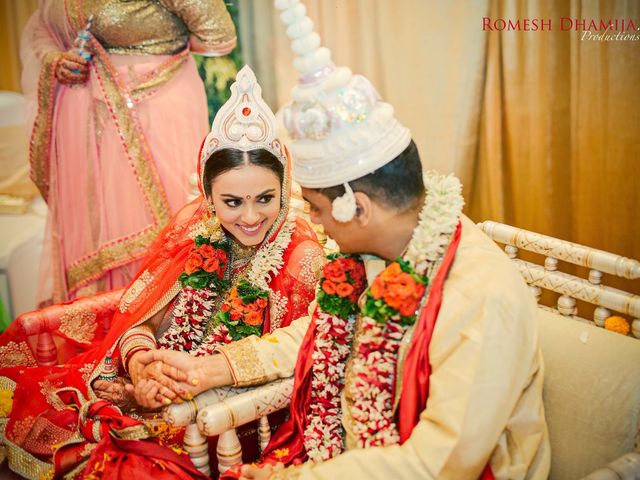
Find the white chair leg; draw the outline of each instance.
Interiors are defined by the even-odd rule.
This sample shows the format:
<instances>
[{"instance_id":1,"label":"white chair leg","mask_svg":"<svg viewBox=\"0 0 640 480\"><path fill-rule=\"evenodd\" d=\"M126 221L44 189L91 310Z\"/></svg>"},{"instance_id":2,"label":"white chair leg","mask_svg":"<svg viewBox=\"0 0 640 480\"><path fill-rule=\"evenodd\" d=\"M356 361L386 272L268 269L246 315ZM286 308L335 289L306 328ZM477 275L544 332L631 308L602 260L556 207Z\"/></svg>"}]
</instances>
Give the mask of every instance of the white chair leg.
<instances>
[{"instance_id":1,"label":"white chair leg","mask_svg":"<svg viewBox=\"0 0 640 480\"><path fill-rule=\"evenodd\" d=\"M219 435L217 447L218 469L220 473L223 473L230 468L242 462L242 449L235 429L230 429Z\"/></svg>"},{"instance_id":2,"label":"white chair leg","mask_svg":"<svg viewBox=\"0 0 640 480\"><path fill-rule=\"evenodd\" d=\"M640 340L640 319L634 319L632 322L631 327L631 331L634 337L639 338Z\"/></svg>"},{"instance_id":3,"label":"white chair leg","mask_svg":"<svg viewBox=\"0 0 640 480\"><path fill-rule=\"evenodd\" d=\"M268 417L265 415L259 419L259 424L258 431L260 452L263 453L268 444L271 438L271 429L269 424Z\"/></svg>"},{"instance_id":4,"label":"white chair leg","mask_svg":"<svg viewBox=\"0 0 640 480\"><path fill-rule=\"evenodd\" d=\"M208 444L207 438L201 434L196 423L187 425L184 438L184 448L188 453L191 460L195 467L202 472L207 475L211 474L209 463Z\"/></svg>"}]
</instances>

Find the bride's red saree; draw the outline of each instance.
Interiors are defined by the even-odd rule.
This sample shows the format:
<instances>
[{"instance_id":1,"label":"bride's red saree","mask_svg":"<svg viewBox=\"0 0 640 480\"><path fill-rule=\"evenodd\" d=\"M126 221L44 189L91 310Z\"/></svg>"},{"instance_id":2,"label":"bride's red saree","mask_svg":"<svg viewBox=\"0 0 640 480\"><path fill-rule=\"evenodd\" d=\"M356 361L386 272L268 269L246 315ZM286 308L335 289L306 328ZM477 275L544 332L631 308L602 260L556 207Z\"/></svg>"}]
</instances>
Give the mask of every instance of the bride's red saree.
<instances>
[{"instance_id":1,"label":"bride's red saree","mask_svg":"<svg viewBox=\"0 0 640 480\"><path fill-rule=\"evenodd\" d=\"M163 447L162 443L179 445L180 436L160 435L142 421L122 413L119 409L97 397L90 386L103 370L107 352L115 363L119 360L118 341L127 330L146 321L170 302L181 289L178 278L193 247L190 231L207 213L206 203L201 197L181 209L152 245L137 276L124 292L115 307L113 300L118 294L105 294L60 305L26 315L30 322L17 319L0 338L0 410L7 416L0 421L4 429L3 440L11 469L28 478L41 478L50 474L53 462L57 478L62 472L79 471L85 467L105 475L102 461L108 458L117 462L107 462L108 475L100 478L130 478L124 474L144 467L154 470L154 478L194 478L193 466L186 455ZM314 294L314 283L308 279L309 260L323 255L314 232L303 220L298 219L283 257L284 264L269 284L270 289L286 301L286 309L270 309L264 324L265 333L276 326L286 326L294 319L305 314ZM57 365L37 365L37 357L43 357L33 333L48 327L57 347ZM288 208L283 208L283 213L266 241L272 241L280 232ZM105 334L102 322L110 320L111 326ZM90 465L82 465L92 453ZM120 364L119 376L126 375ZM272 317L275 310L279 312L278 319ZM44 324L34 329L33 322ZM130 452L141 454L140 458Z\"/></svg>"}]
</instances>

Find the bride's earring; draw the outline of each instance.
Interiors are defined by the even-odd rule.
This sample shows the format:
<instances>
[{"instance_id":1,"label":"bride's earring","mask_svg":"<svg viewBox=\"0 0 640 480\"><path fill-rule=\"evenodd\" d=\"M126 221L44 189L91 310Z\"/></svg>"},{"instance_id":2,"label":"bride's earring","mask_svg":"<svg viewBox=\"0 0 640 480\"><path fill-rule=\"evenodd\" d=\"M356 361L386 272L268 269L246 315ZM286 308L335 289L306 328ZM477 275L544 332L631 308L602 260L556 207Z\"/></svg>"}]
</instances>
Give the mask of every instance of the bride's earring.
<instances>
[{"instance_id":1,"label":"bride's earring","mask_svg":"<svg viewBox=\"0 0 640 480\"><path fill-rule=\"evenodd\" d=\"M214 204L210 201L208 201L207 204L207 209L211 216L207 219L206 224L208 229L212 231L218 228L220 224L217 218Z\"/></svg>"}]
</instances>

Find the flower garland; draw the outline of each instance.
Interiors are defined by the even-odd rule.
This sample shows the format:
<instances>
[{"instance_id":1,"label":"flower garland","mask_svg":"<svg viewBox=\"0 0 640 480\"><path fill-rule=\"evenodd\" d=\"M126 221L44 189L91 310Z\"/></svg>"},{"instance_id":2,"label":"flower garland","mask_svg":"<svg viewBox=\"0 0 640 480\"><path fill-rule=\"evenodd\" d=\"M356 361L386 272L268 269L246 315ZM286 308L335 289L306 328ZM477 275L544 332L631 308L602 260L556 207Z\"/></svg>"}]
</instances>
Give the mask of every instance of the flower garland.
<instances>
[{"instance_id":1,"label":"flower garland","mask_svg":"<svg viewBox=\"0 0 640 480\"><path fill-rule=\"evenodd\" d=\"M343 257L335 254L328 257L329 262L323 267L323 274L317 296L319 308L314 316L316 331L312 355L314 361L312 369L311 399L307 426L304 432L304 445L310 460L318 462L332 458L343 450L343 430L341 421L340 394L344 385L344 370L349 353L357 309L356 301L366 286L366 276L363 264L352 257Z\"/></svg>"},{"instance_id":2,"label":"flower garland","mask_svg":"<svg viewBox=\"0 0 640 480\"><path fill-rule=\"evenodd\" d=\"M194 246L185 263L185 270L179 277L182 288L173 307L172 313L173 319L170 327L157 342L158 348L171 349L183 351L190 351L201 343L208 319L212 317L215 299L220 291L224 291L227 287L228 282L224 279L229 262L229 250L228 243L217 240L212 241L209 236L198 234L194 240Z\"/></svg>"},{"instance_id":3,"label":"flower garland","mask_svg":"<svg viewBox=\"0 0 640 480\"><path fill-rule=\"evenodd\" d=\"M361 328L350 367L354 380L352 392L353 403L350 407L351 417L354 421L353 429L359 447L390 445L399 442L399 433L393 415L395 369L401 340L409 327L415 323L421 304L426 298L430 281L434 275L459 221L463 204L460 182L453 176L443 177L431 174L425 180L427 195L406 254L389 265L373 282L367 293L361 312ZM334 300L339 295L338 286L326 282L348 278L346 266L333 261L327 266L332 278L323 279L315 317L318 327L318 335L314 343L313 360L314 381L312 385L311 404L308 427L305 431L305 445L309 458L315 461L324 461L342 451L342 430L334 425L340 418L340 394L343 387L348 348L329 344L330 340L335 343L338 338L351 336L346 330L350 318L345 308L333 315L325 310L332 304L319 301L324 295ZM330 348L335 348L338 354L328 355ZM347 300L357 309L353 296Z\"/></svg>"},{"instance_id":4,"label":"flower garland","mask_svg":"<svg viewBox=\"0 0 640 480\"><path fill-rule=\"evenodd\" d=\"M252 286L248 281L241 279L238 284L230 290L229 295L214 318L215 326L212 333L208 335L197 349L191 353L195 356L211 355L219 345L230 343L250 335L261 336L266 309L268 304L269 292Z\"/></svg>"},{"instance_id":5,"label":"flower garland","mask_svg":"<svg viewBox=\"0 0 640 480\"><path fill-rule=\"evenodd\" d=\"M230 290L227 279L230 260L229 243L225 238L221 225L213 218L203 220L193 232L194 246L185 263L185 270L179 277L182 287L173 307L171 325L157 342L158 348L186 351L195 356L209 355L219 346L253 334L261 335L266 310L271 291L267 285L272 276L276 274L283 264L282 257L290 242L295 225L291 219L287 219L274 241L263 244L252 260L245 279L241 277ZM228 295L214 316L216 300L228 290ZM214 326L210 334L205 336L208 323L213 316Z\"/></svg>"}]
</instances>

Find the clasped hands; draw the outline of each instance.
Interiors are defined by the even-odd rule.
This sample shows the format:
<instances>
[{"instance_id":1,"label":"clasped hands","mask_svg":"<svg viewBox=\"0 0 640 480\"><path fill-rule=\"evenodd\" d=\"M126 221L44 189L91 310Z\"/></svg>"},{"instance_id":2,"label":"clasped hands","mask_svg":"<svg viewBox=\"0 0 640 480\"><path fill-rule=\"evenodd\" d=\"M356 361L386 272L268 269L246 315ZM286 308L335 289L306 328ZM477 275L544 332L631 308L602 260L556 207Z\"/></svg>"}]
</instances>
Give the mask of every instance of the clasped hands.
<instances>
[{"instance_id":1,"label":"clasped hands","mask_svg":"<svg viewBox=\"0 0 640 480\"><path fill-rule=\"evenodd\" d=\"M196 395L206 390L232 384L233 379L227 363L220 354L204 357L193 357L186 353L170 350L156 350L134 353L129 362L129 373L132 383L112 382L101 380L94 382L94 389L99 397L111 400L124 394L130 399L133 397L138 406L149 409L157 409L170 404L192 399ZM284 467L281 463L274 465L243 465L240 480L266 480L274 473Z\"/></svg>"},{"instance_id":2,"label":"clasped hands","mask_svg":"<svg viewBox=\"0 0 640 480\"><path fill-rule=\"evenodd\" d=\"M192 399L196 395L208 389L232 384L232 375L226 362L219 353L206 357L194 357L184 352L169 350L151 350L135 353L131 358L128 365L131 383L117 382L110 382L103 380L97 380L93 385L94 389L99 397L109 400L117 404L122 404L122 396L134 399L137 405L146 409L154 410L170 404Z\"/></svg>"}]
</instances>

